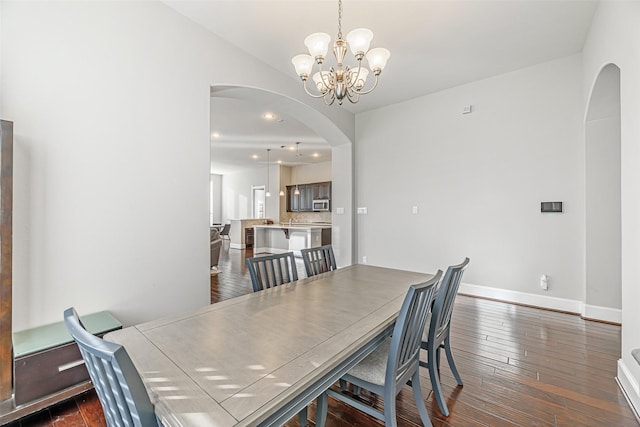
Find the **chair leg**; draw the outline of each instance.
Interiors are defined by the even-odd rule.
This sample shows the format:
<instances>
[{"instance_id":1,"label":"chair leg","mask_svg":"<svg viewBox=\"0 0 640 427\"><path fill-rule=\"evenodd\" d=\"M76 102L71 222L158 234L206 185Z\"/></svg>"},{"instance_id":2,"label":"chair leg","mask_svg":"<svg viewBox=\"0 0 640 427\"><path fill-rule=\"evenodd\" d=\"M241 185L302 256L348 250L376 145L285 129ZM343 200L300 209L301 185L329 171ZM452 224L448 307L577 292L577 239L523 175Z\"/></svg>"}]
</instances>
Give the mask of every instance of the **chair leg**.
<instances>
[{"instance_id":1,"label":"chair leg","mask_svg":"<svg viewBox=\"0 0 640 427\"><path fill-rule=\"evenodd\" d=\"M425 406L423 395L421 390L419 374L419 370L417 368L411 380L411 385L416 405L417 408L424 427L433 427L429 417L427 410Z\"/></svg>"},{"instance_id":2,"label":"chair leg","mask_svg":"<svg viewBox=\"0 0 640 427\"><path fill-rule=\"evenodd\" d=\"M445 402L439 378L436 359L437 349L433 349L433 351L428 351L428 359L427 366L428 364L429 374L433 391L435 395L437 402L441 412L445 416L449 416L449 412L447 406Z\"/></svg>"},{"instance_id":3,"label":"chair leg","mask_svg":"<svg viewBox=\"0 0 640 427\"><path fill-rule=\"evenodd\" d=\"M326 391L317 397L316 420L316 427L324 427L327 418L328 404L328 395Z\"/></svg>"},{"instance_id":4,"label":"chair leg","mask_svg":"<svg viewBox=\"0 0 640 427\"><path fill-rule=\"evenodd\" d=\"M307 425L307 416L308 410L306 406L298 413L299 421L299 423L300 427L306 427Z\"/></svg>"},{"instance_id":5,"label":"chair leg","mask_svg":"<svg viewBox=\"0 0 640 427\"><path fill-rule=\"evenodd\" d=\"M396 401L396 397L395 393L390 390L394 387L385 387L385 390L383 398L384 400L384 413L385 427L397 427Z\"/></svg>"},{"instance_id":6,"label":"chair leg","mask_svg":"<svg viewBox=\"0 0 640 427\"><path fill-rule=\"evenodd\" d=\"M361 387L357 386L358 385L353 385L353 393L356 395L360 395L361 391Z\"/></svg>"},{"instance_id":7,"label":"chair leg","mask_svg":"<svg viewBox=\"0 0 640 427\"><path fill-rule=\"evenodd\" d=\"M339 381L339 384L342 391L347 391L347 385L345 380L341 378Z\"/></svg>"},{"instance_id":8,"label":"chair leg","mask_svg":"<svg viewBox=\"0 0 640 427\"><path fill-rule=\"evenodd\" d=\"M463 382L459 373L456 366L452 353L450 345L449 337L447 337L444 342L444 346L447 359L451 370L458 384L462 386Z\"/></svg>"}]
</instances>

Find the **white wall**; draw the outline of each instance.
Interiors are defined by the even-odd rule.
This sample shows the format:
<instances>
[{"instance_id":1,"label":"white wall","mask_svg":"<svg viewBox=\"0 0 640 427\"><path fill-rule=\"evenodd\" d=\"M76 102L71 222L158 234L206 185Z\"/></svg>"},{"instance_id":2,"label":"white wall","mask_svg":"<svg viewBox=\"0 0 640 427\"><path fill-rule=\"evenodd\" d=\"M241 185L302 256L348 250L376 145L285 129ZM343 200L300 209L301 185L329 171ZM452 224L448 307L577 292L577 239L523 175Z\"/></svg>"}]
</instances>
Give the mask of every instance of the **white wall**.
<instances>
[{"instance_id":1,"label":"white wall","mask_svg":"<svg viewBox=\"0 0 640 427\"><path fill-rule=\"evenodd\" d=\"M210 174L210 210L211 214L210 217L211 223L222 223L222 175L216 174Z\"/></svg>"},{"instance_id":2,"label":"white wall","mask_svg":"<svg viewBox=\"0 0 640 427\"><path fill-rule=\"evenodd\" d=\"M582 110L586 112L590 94L601 69L611 62L620 68L621 82L621 151L622 187L621 191L622 209L622 355L618 367L618 378L637 411L640 411L640 367L631 356L631 350L640 347L640 310L636 309L640 297L640 207L640 120L640 31L640 2L601 2L594 16L592 25L584 49L583 93L585 101Z\"/></svg>"},{"instance_id":3,"label":"white wall","mask_svg":"<svg viewBox=\"0 0 640 427\"><path fill-rule=\"evenodd\" d=\"M339 267L351 265L356 262L355 253L355 245L352 238L353 232L355 228L353 215L354 209L353 176L344 172L352 169L354 159L353 154L353 144L344 144L332 149L332 225L332 244L336 258L336 262Z\"/></svg>"},{"instance_id":4,"label":"white wall","mask_svg":"<svg viewBox=\"0 0 640 427\"><path fill-rule=\"evenodd\" d=\"M584 289L584 156L581 100L581 56L575 55L451 89L356 116L356 206L368 208L368 215L357 215L357 250L359 263L366 255L370 264L433 272L470 257L471 262L463 281L470 284L563 299L582 301ZM561 214L540 214L541 201L564 201L565 212ZM550 276L550 289L545 293L538 285L542 273ZM461 114L466 103L474 105L472 114ZM412 215L412 206L418 206L418 215Z\"/></svg>"},{"instance_id":5,"label":"white wall","mask_svg":"<svg viewBox=\"0 0 640 427\"><path fill-rule=\"evenodd\" d=\"M216 83L264 88L300 101L297 108L310 117L320 111L328 117L321 125L353 139L352 115L341 109L328 109L300 91L299 83L240 51L158 2L2 2L1 29L2 117L15 122L14 231L14 328L18 330L60 320L63 310L72 304L82 313L110 310L127 325L209 303L208 227L209 217L209 88Z\"/></svg>"},{"instance_id":6,"label":"white wall","mask_svg":"<svg viewBox=\"0 0 640 427\"><path fill-rule=\"evenodd\" d=\"M254 218L252 207L252 186L266 186L266 168L248 170L231 174L226 174L222 176L222 222L227 223L233 219L250 219ZM280 213L280 197L278 196L277 181L273 178L278 176L279 172L279 165L270 165L271 193L271 197L265 198L266 204L266 217L275 221L279 221Z\"/></svg>"},{"instance_id":7,"label":"white wall","mask_svg":"<svg viewBox=\"0 0 640 427\"><path fill-rule=\"evenodd\" d=\"M319 182L332 181L332 163L330 162L325 162L292 167L291 174L292 184L302 184Z\"/></svg>"}]
</instances>

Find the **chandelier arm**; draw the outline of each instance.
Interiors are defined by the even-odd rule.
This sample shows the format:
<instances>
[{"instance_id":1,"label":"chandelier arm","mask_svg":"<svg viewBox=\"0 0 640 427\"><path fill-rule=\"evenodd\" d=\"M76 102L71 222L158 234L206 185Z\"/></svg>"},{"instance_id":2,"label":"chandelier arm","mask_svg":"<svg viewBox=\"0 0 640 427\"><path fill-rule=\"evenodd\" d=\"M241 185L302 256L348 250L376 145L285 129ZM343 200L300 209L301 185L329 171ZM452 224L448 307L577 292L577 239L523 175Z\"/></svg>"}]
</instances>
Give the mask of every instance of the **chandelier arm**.
<instances>
[{"instance_id":1,"label":"chandelier arm","mask_svg":"<svg viewBox=\"0 0 640 427\"><path fill-rule=\"evenodd\" d=\"M358 102L359 100L360 94L356 91L351 88L349 88L346 93L347 97L350 102L354 104Z\"/></svg>"},{"instance_id":2,"label":"chandelier arm","mask_svg":"<svg viewBox=\"0 0 640 427\"><path fill-rule=\"evenodd\" d=\"M327 92L331 91L331 81L330 79L327 83L325 80L324 74L322 68L322 63L318 63L318 68L321 81L324 89L325 89L325 93L323 95ZM333 75L332 67L329 71L329 75Z\"/></svg>"},{"instance_id":3,"label":"chandelier arm","mask_svg":"<svg viewBox=\"0 0 640 427\"><path fill-rule=\"evenodd\" d=\"M323 99L325 103L327 106L331 106L335 101L336 98L334 90L329 92L327 92L327 93ZM327 95L329 95L330 101L327 101Z\"/></svg>"},{"instance_id":4,"label":"chandelier arm","mask_svg":"<svg viewBox=\"0 0 640 427\"><path fill-rule=\"evenodd\" d=\"M360 75L362 60L358 60L358 66L357 73L353 79L352 76L350 73L348 73L351 69L351 68L346 69L349 76L349 82L351 87L355 86L356 82L357 82Z\"/></svg>"},{"instance_id":5,"label":"chandelier arm","mask_svg":"<svg viewBox=\"0 0 640 427\"><path fill-rule=\"evenodd\" d=\"M325 96L326 95L322 93L318 94L315 94L309 91L309 90L307 87L307 83L308 79L307 79L303 81L303 87L306 93L313 98L320 98Z\"/></svg>"},{"instance_id":6,"label":"chandelier arm","mask_svg":"<svg viewBox=\"0 0 640 427\"><path fill-rule=\"evenodd\" d=\"M360 95L365 95L371 92L377 87L379 79L377 74L376 76L375 74L375 81L373 87L366 91L355 91Z\"/></svg>"},{"instance_id":7,"label":"chandelier arm","mask_svg":"<svg viewBox=\"0 0 640 427\"><path fill-rule=\"evenodd\" d=\"M332 87L334 86L332 83L334 74L333 71L329 71L329 75L328 73L327 78L328 81L325 81L325 75L320 70L320 75L323 86L325 88L327 92L332 91Z\"/></svg>"}]
</instances>

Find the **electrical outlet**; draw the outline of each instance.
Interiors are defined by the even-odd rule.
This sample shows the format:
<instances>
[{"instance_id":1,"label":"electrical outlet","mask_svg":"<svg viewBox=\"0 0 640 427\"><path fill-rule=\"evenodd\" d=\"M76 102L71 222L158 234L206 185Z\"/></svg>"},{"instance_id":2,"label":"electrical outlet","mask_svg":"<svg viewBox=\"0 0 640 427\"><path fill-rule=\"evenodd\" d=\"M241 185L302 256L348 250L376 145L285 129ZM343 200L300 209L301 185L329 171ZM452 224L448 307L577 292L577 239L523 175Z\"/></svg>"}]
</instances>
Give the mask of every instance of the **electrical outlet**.
<instances>
[{"instance_id":1,"label":"electrical outlet","mask_svg":"<svg viewBox=\"0 0 640 427\"><path fill-rule=\"evenodd\" d=\"M366 256L362 256L362 262L363 264L367 264L368 260L368 257Z\"/></svg>"},{"instance_id":2,"label":"electrical outlet","mask_svg":"<svg viewBox=\"0 0 640 427\"><path fill-rule=\"evenodd\" d=\"M541 289L546 290L544 291L548 290L548 276L545 274L543 274L540 279L540 285Z\"/></svg>"}]
</instances>

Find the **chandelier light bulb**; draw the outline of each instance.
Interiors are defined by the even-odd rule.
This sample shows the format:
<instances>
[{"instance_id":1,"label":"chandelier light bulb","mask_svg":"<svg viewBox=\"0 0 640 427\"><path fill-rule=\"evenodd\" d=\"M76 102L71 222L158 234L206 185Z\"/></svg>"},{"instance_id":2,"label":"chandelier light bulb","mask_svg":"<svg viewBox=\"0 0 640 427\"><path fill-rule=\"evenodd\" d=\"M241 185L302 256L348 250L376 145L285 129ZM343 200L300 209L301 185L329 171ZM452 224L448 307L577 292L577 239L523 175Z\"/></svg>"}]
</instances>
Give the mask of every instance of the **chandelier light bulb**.
<instances>
[{"instance_id":1,"label":"chandelier light bulb","mask_svg":"<svg viewBox=\"0 0 640 427\"><path fill-rule=\"evenodd\" d=\"M331 38L329 34L323 33L314 33L308 36L307 36L304 42L307 47L309 51L310 56L316 60L321 57L320 63L326 56Z\"/></svg>"},{"instance_id":2,"label":"chandelier light bulb","mask_svg":"<svg viewBox=\"0 0 640 427\"><path fill-rule=\"evenodd\" d=\"M369 49L370 44L373 38L373 32L366 28L358 28L349 32L346 39L349 46L353 55L358 59L358 56L362 57Z\"/></svg>"},{"instance_id":3,"label":"chandelier light bulb","mask_svg":"<svg viewBox=\"0 0 640 427\"><path fill-rule=\"evenodd\" d=\"M292 62L295 68L297 74L304 80L310 75L314 64L314 59L309 55L303 54L299 54L292 58Z\"/></svg>"},{"instance_id":4,"label":"chandelier light bulb","mask_svg":"<svg viewBox=\"0 0 640 427\"><path fill-rule=\"evenodd\" d=\"M323 71L321 72L316 72L312 77L315 84L319 92L325 93L328 90L331 83L331 73L327 71Z\"/></svg>"},{"instance_id":5,"label":"chandelier light bulb","mask_svg":"<svg viewBox=\"0 0 640 427\"><path fill-rule=\"evenodd\" d=\"M364 67L360 67L359 72L357 68L350 70L350 80L353 84L356 89L360 89L364 87L366 83L369 74L369 70Z\"/></svg>"},{"instance_id":6,"label":"chandelier light bulb","mask_svg":"<svg viewBox=\"0 0 640 427\"><path fill-rule=\"evenodd\" d=\"M369 66L375 75L377 71L378 75L384 68L390 56L390 52L386 49L382 48L374 48L369 51L366 55Z\"/></svg>"}]
</instances>

